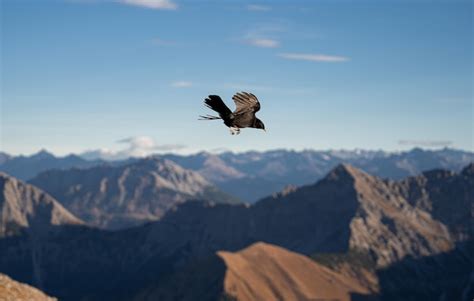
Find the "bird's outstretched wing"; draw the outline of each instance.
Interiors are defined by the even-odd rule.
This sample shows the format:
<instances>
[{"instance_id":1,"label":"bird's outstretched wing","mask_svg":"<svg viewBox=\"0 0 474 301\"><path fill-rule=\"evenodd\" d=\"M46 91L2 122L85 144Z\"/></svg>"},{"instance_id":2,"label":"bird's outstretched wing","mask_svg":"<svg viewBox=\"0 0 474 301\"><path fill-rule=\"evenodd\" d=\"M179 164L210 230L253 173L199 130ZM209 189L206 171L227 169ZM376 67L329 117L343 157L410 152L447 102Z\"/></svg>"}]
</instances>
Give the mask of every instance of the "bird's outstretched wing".
<instances>
[{"instance_id":1,"label":"bird's outstretched wing","mask_svg":"<svg viewBox=\"0 0 474 301\"><path fill-rule=\"evenodd\" d=\"M250 112L255 113L259 111L260 109L260 104L256 96L251 93L244 92L240 92L235 94L232 98L234 100L236 107L235 112L234 110L234 115L238 115L248 113Z\"/></svg>"}]
</instances>

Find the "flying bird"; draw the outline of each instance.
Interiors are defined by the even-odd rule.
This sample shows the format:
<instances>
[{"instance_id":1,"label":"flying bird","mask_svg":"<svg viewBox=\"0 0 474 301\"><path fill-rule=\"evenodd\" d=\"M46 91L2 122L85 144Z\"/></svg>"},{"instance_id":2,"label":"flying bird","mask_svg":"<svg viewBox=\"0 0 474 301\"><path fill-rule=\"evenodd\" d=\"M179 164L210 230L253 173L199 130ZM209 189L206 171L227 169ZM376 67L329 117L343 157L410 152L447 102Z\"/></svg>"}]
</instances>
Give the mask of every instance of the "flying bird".
<instances>
[{"instance_id":1,"label":"flying bird","mask_svg":"<svg viewBox=\"0 0 474 301\"><path fill-rule=\"evenodd\" d=\"M204 101L205 105L219 114L219 117L210 115L202 116L200 120L217 120L222 119L227 127L229 127L232 135L236 135L240 134L240 128L255 128L265 130L264 123L254 115L260 110L260 104L256 96L251 93L243 92L235 94L232 98L236 106L234 113L226 105L219 95L209 95Z\"/></svg>"}]
</instances>

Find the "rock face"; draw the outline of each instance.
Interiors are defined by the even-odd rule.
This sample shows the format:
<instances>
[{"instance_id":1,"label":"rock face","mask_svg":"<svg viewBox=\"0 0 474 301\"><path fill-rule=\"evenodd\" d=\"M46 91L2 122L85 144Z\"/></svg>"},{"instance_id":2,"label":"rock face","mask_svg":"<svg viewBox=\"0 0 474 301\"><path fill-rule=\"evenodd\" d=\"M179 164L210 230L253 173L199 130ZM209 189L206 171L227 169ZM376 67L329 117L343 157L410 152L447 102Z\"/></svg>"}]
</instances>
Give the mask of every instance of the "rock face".
<instances>
[{"instance_id":1,"label":"rock face","mask_svg":"<svg viewBox=\"0 0 474 301\"><path fill-rule=\"evenodd\" d=\"M37 188L14 178L4 173L0 173L0 237L15 235L19 233L22 229L29 229L32 231L40 231L51 226L68 225L79 225L84 223L69 212L51 196Z\"/></svg>"},{"instance_id":2,"label":"rock face","mask_svg":"<svg viewBox=\"0 0 474 301\"><path fill-rule=\"evenodd\" d=\"M397 188L400 193L414 206L430 213L436 219L444 223L458 240L466 240L473 238L474 228L474 163L471 163L459 173L443 170L435 170L421 174L423 175L408 178L398 183ZM459 209L464 207L464 211Z\"/></svg>"},{"instance_id":3,"label":"rock face","mask_svg":"<svg viewBox=\"0 0 474 301\"><path fill-rule=\"evenodd\" d=\"M155 221L162 217L165 212L178 204L190 199L200 199L217 202L228 203L237 203L236 199L220 191L196 172L184 169L171 161L155 158L144 159L122 166L100 166L88 169L54 170L42 173L29 182L43 189L62 202L65 207L90 225L108 229L116 229L129 227L151 221Z\"/></svg>"},{"instance_id":4,"label":"rock face","mask_svg":"<svg viewBox=\"0 0 474 301\"><path fill-rule=\"evenodd\" d=\"M374 261L377 269L389 268L409 257L417 260L451 251L455 246L455 237L448 227L432 217L430 213L410 203L401 187L405 187L405 183L382 180L347 165L340 165L320 181L315 184L293 189L262 200L253 206L221 204L202 202L186 202L171 210L159 221L135 228L113 232L83 227L62 226L44 236L18 236L0 239L0 270L24 282L31 283L52 295L71 300L87 297L91 300L120 299L128 300L146 289L167 281L169 276L189 268L183 275L190 275L200 270L200 263L219 251L234 252L260 241L303 254L361 252ZM218 284L211 282L195 282L198 287L208 287L208 291L221 291ZM218 275L222 270L223 261L216 265L209 264L209 274ZM463 170L461 180L470 181L473 175ZM456 196L472 197L467 191ZM466 208L452 208L462 211Z\"/></svg>"},{"instance_id":5,"label":"rock face","mask_svg":"<svg viewBox=\"0 0 474 301\"><path fill-rule=\"evenodd\" d=\"M5 301L51 301L55 301L58 299L47 296L39 290L35 288L25 284L20 283L3 274L0 274L0 300Z\"/></svg>"},{"instance_id":6,"label":"rock face","mask_svg":"<svg viewBox=\"0 0 474 301\"><path fill-rule=\"evenodd\" d=\"M348 277L337 273L323 266L300 254L295 253L276 246L264 243L257 243L235 253L220 251L207 260L183 269L169 277L166 281L143 290L133 299L137 301L157 300L212 300L226 299L243 301L266 300L351 300L351 295L355 293L359 295L367 295L372 292L355 278Z\"/></svg>"}]
</instances>

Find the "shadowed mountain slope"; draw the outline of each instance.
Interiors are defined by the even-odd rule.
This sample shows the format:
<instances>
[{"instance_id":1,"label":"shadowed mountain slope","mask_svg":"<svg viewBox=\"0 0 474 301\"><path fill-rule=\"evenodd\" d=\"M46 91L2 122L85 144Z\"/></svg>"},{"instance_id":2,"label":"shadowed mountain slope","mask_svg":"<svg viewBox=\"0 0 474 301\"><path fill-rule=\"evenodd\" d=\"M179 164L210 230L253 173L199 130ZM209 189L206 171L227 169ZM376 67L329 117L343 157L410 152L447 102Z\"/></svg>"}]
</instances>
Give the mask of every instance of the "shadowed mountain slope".
<instances>
[{"instance_id":1,"label":"shadowed mountain slope","mask_svg":"<svg viewBox=\"0 0 474 301\"><path fill-rule=\"evenodd\" d=\"M399 192L413 205L430 213L436 219L446 224L455 237L460 240L473 238L474 228L474 163L472 163L458 173L444 170L433 170L416 177L410 177L396 184Z\"/></svg>"}]
</instances>

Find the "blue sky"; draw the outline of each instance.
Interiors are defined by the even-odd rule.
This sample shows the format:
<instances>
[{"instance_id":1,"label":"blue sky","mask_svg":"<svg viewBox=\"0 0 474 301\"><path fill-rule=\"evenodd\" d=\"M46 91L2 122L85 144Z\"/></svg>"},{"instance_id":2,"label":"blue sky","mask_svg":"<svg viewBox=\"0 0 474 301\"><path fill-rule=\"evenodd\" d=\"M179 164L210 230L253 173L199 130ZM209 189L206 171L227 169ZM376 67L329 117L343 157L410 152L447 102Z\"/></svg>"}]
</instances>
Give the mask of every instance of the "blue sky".
<instances>
[{"instance_id":1,"label":"blue sky","mask_svg":"<svg viewBox=\"0 0 474 301\"><path fill-rule=\"evenodd\" d=\"M155 151L172 151L187 152L228 149L236 151L282 148L347 149L353 148L399 150L418 146L429 147L445 146L473 150L473 1L223 1L131 0L5 1L1 3L1 130L0 149L13 154L35 152L42 147L61 155L101 149L109 152L132 151L138 154ZM263 108L258 115L265 123L268 132L247 129L239 136L232 136L221 122L197 121L197 115L211 113L201 103L208 94L219 94L232 107L231 95L240 90L252 92L259 97Z\"/></svg>"}]
</instances>

